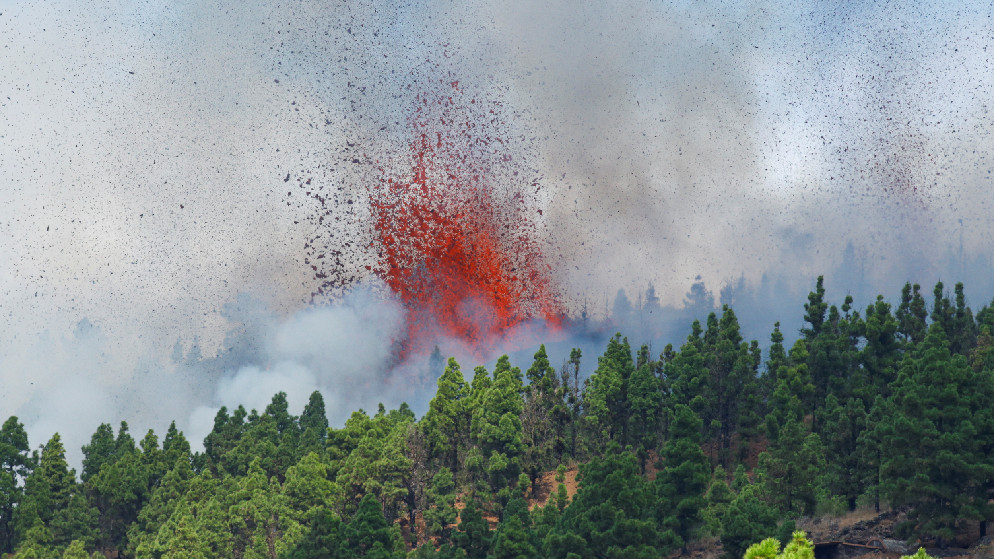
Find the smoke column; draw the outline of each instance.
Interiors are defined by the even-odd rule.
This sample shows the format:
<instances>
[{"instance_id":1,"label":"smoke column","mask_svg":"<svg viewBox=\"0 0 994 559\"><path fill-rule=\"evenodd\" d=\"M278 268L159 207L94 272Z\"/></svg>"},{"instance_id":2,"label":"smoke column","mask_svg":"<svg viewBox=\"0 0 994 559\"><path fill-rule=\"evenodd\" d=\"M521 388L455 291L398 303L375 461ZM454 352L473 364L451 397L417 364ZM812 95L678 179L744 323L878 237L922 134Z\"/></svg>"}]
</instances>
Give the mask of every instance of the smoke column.
<instances>
[{"instance_id":1,"label":"smoke column","mask_svg":"<svg viewBox=\"0 0 994 559\"><path fill-rule=\"evenodd\" d=\"M964 281L974 310L990 300L991 177L992 7L980 2L919 6L912 3L794 5L667 2L585 5L567 2L298 2L289 6L221 0L210 5L102 1L81 10L70 2L0 3L0 383L0 415L20 415L37 446L63 425L69 450L78 449L99 423L129 419L133 432L164 429L174 417L195 440L217 405L266 402L278 384L298 395L320 387L337 422L355 407L424 398L399 379L428 375L413 364L397 373L398 348L378 341L411 336L407 313L414 307L385 271L373 223L410 205L386 195L390 184L412 184L417 107L459 83L447 116L472 115L480 106L496 110L502 146L480 147L473 165L484 166L498 224L527 222L526 251L543 255L535 271L548 278L548 292L518 298L498 346L554 316L608 318L621 327L648 326L657 339L679 342L689 320L730 301L746 319L746 336L766 339L774 320L795 320L816 275L824 274L833 301L851 290L861 305L880 292L893 301L904 282ZM457 349L467 333L449 331L439 345ZM442 187L478 201L460 179ZM427 116L423 126L437 132L444 110ZM540 289L530 278L507 292ZM510 242L505 229L480 236Z\"/></svg>"}]
</instances>

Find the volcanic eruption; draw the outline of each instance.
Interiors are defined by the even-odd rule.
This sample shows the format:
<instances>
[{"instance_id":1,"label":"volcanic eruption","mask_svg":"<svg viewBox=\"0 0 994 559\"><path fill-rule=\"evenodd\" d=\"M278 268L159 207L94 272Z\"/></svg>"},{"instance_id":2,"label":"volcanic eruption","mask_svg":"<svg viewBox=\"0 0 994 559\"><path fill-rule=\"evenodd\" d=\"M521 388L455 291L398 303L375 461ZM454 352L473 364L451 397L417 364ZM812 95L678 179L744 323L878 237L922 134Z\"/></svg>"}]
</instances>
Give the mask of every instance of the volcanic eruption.
<instances>
[{"instance_id":1,"label":"volcanic eruption","mask_svg":"<svg viewBox=\"0 0 994 559\"><path fill-rule=\"evenodd\" d=\"M400 341L403 353L427 353L439 339L454 339L481 356L506 341L511 334L539 320L546 329L559 330L565 317L560 293L540 243L540 178L531 178L516 161L498 103L484 103L465 93L457 80L447 78L417 94L415 108L406 121L406 153L399 158L394 154L378 157L367 152L349 161L369 167L372 172L362 173L361 189L369 198L369 216L363 228L374 262L362 266L382 280L407 308L406 339ZM315 240L326 232L322 229L307 245L313 254L307 260L320 284L318 294L354 281L358 275L340 260L322 260L324 253L343 254ZM321 226L340 204L332 204L315 189L306 193L320 204L320 214L314 221Z\"/></svg>"}]
</instances>

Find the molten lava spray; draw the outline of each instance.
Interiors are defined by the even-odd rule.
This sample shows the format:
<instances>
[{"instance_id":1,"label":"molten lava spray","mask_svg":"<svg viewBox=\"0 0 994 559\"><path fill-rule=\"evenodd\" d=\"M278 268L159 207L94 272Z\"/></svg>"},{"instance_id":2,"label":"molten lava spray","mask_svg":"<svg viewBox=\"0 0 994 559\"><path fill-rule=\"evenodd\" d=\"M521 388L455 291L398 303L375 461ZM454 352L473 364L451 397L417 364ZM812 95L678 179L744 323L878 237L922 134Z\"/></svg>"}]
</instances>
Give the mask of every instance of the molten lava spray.
<instances>
[{"instance_id":1,"label":"molten lava spray","mask_svg":"<svg viewBox=\"0 0 994 559\"><path fill-rule=\"evenodd\" d=\"M507 345L526 328L540 321L544 330L559 330L566 316L552 272L541 246L541 181L519 162L525 138L522 134L512 141L498 101L485 102L466 94L458 81L449 79L432 84L420 83L422 90L404 124L404 153L367 154L361 142L349 143L347 162L360 170L361 189L369 198L369 219L356 213L352 192L345 185L330 194L308 180L299 182L307 197L318 204L318 213L310 218L318 230L305 247L318 287L315 296L331 293L358 282L361 267L381 278L407 309L406 339L399 341L403 354L429 352L440 340L454 340L481 357ZM374 262L361 265L345 259L356 237L334 230L341 222L362 223Z\"/></svg>"},{"instance_id":2,"label":"molten lava spray","mask_svg":"<svg viewBox=\"0 0 994 559\"><path fill-rule=\"evenodd\" d=\"M450 95L418 95L418 107L409 119L411 170L400 177L381 169L379 179L368 185L374 229L373 242L380 259L374 270L391 288L408 308L408 351L428 351L433 341L443 337L460 339L476 351L484 351L500 343L513 329L533 319L543 319L548 327L558 328L563 317L550 269L535 238L537 227L535 216L542 213L520 188L510 187L501 200L493 180L491 165L507 165L514 159L504 151L507 141L494 135L499 118L494 110L484 112L489 122L476 122L476 114L459 105L462 96L458 82L452 81Z\"/></svg>"}]
</instances>

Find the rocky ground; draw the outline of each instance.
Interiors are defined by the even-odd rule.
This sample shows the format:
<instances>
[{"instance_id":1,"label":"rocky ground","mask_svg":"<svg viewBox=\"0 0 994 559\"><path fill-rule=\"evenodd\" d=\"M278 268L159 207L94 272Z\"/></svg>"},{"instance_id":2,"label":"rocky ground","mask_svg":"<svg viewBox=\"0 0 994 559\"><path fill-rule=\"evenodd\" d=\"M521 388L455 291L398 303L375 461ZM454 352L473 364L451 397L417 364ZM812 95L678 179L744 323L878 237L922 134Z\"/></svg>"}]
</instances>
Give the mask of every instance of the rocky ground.
<instances>
[{"instance_id":1,"label":"rocky ground","mask_svg":"<svg viewBox=\"0 0 994 559\"><path fill-rule=\"evenodd\" d=\"M894 540L896 537L894 533L896 525L905 519L905 513L899 510L882 512L878 514L871 510L860 510L841 516L825 516L800 519L797 523L798 530L804 530L814 542L840 541L861 544L867 544L873 540ZM967 524L949 546L943 549L934 548L926 543L925 548L933 557L948 559L994 559L994 535L980 539L977 524ZM677 556L688 559L719 559L723 553L719 542L715 538L693 542L686 553ZM863 559L894 559L901 554L872 552L859 556ZM915 542L907 546L909 554L917 550L920 544Z\"/></svg>"}]
</instances>

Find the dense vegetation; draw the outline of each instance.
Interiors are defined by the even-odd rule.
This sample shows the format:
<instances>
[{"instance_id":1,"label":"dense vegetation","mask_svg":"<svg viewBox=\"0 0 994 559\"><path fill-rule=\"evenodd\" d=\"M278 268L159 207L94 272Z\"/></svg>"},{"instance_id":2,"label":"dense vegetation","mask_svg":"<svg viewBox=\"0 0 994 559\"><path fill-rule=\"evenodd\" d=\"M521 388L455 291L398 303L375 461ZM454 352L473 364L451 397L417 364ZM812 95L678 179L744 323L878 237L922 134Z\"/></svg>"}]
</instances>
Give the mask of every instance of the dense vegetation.
<instances>
[{"instance_id":1,"label":"dense vegetation","mask_svg":"<svg viewBox=\"0 0 994 559\"><path fill-rule=\"evenodd\" d=\"M702 537L718 538L729 556L740 558L748 545L774 535L789 543L794 517L863 507L900 506L910 510L900 535L943 544L965 523L979 523L982 535L994 513L994 309L986 307L973 316L959 283L951 300L940 282L929 306L917 286L906 285L896 310L880 296L860 314L848 296L840 307L828 304L820 277L804 308L805 327L789 350L777 324L765 360L756 341L743 341L735 311L727 307L692 325L685 343L654 356L646 346L633 352L626 338L614 335L589 378L581 380L578 350L556 371L542 347L524 373L503 356L492 371L478 366L467 379L454 359L447 360L428 411L419 421L408 408L354 413L342 428L329 428L321 395L315 392L299 417L290 413L285 394L277 394L263 411L221 408L199 454L172 424L161 441L151 430L136 442L126 425L100 425L86 446L80 477L68 466L59 434L33 453L21 422L13 416L0 428L0 551L21 558L85 558L98 551L129 557L317 558L322 557L557 557L659 557ZM533 508L545 472L555 472L556 488ZM562 483L578 464L580 485L574 494Z\"/></svg>"}]
</instances>

